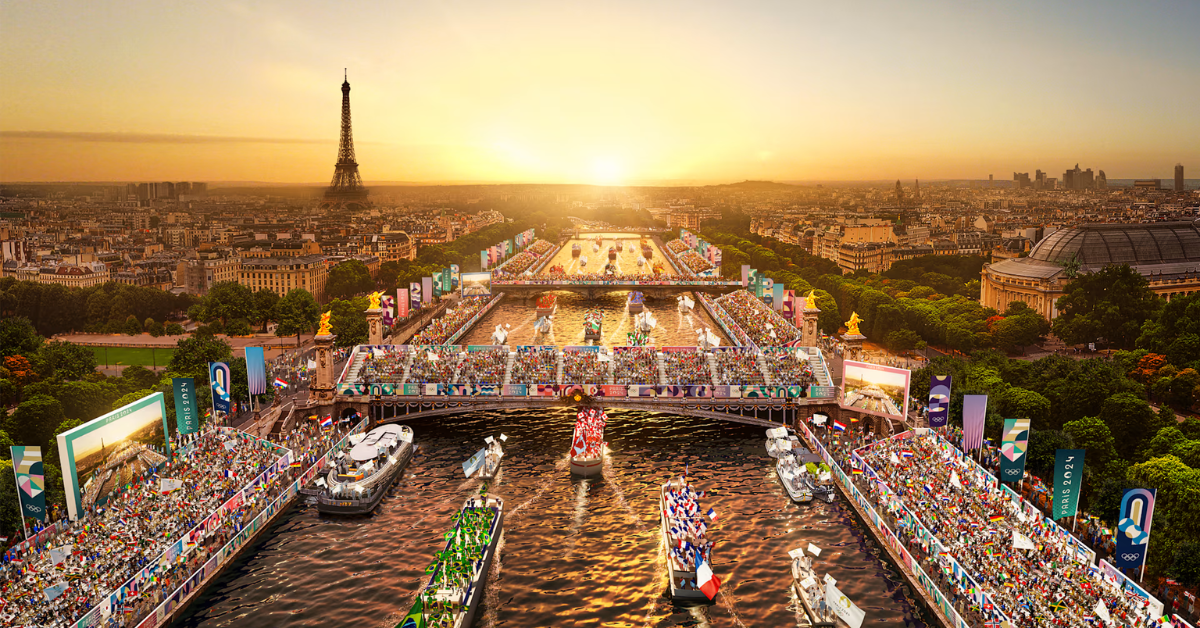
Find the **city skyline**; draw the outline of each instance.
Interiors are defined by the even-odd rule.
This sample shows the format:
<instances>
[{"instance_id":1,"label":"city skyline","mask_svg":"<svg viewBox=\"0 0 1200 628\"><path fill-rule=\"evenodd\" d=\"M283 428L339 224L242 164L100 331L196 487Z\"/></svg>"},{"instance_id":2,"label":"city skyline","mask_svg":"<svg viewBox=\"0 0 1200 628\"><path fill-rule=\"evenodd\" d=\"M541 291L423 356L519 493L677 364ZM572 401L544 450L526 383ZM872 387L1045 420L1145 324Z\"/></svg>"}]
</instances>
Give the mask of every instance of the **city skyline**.
<instances>
[{"instance_id":1,"label":"city skyline","mask_svg":"<svg viewBox=\"0 0 1200 628\"><path fill-rule=\"evenodd\" d=\"M935 2L896 8L880 4L853 8L761 2L751 7L663 4L580 9L542 3L495 6L473 2L395 7L380 4L290 11L268 5L227 4L166 11L149 4L133 20L73 1L10 6L4 10L0 110L0 181L209 180L305 184L326 182L337 155L339 100L343 66L354 86L356 147L365 183L582 183L587 184L720 183L751 179L829 181L1011 179L1011 173L1041 169L1056 175L1076 164L1105 171L1109 179L1159 178L1171 182L1174 164L1200 164L1200 121L1186 106L1200 95L1200 55L1186 34L1200 22L1200 6L1182 2L1045 6L1021 2L982 8ZM1144 86L1162 86L1149 98Z\"/></svg>"}]
</instances>

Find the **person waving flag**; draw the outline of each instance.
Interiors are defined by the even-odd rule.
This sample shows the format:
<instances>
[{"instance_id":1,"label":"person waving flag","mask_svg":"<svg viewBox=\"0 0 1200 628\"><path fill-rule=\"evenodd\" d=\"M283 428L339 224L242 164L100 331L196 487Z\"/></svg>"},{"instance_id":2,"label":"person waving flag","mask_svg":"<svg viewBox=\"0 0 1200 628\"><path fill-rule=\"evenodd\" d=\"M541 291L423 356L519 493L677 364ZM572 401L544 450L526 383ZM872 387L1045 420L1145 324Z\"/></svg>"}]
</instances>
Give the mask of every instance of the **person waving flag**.
<instances>
[{"instance_id":1,"label":"person waving flag","mask_svg":"<svg viewBox=\"0 0 1200 628\"><path fill-rule=\"evenodd\" d=\"M288 388L288 383L284 380L280 378L275 378L273 385L276 387L281 389Z\"/></svg>"}]
</instances>

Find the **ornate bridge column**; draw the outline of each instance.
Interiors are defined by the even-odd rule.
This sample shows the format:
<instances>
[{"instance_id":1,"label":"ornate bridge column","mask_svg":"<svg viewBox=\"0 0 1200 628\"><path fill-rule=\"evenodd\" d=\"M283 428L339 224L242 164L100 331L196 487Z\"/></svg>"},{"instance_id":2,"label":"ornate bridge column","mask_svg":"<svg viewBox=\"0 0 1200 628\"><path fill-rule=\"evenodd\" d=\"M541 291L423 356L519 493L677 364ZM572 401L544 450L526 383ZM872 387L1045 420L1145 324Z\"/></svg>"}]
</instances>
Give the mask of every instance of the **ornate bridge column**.
<instances>
[{"instance_id":1,"label":"ornate bridge column","mask_svg":"<svg viewBox=\"0 0 1200 628\"><path fill-rule=\"evenodd\" d=\"M818 320L821 310L816 307L815 303L810 304L806 301L800 302L801 308L801 332L802 346L818 346L819 334Z\"/></svg>"},{"instance_id":2,"label":"ornate bridge column","mask_svg":"<svg viewBox=\"0 0 1200 628\"><path fill-rule=\"evenodd\" d=\"M365 310L366 319L368 328L368 344L373 345L379 345L383 344L382 334L383 330L382 323L382 310L379 308Z\"/></svg>"},{"instance_id":3,"label":"ornate bridge column","mask_svg":"<svg viewBox=\"0 0 1200 628\"><path fill-rule=\"evenodd\" d=\"M330 332L330 312L326 312L322 316L319 330L314 339L317 367L312 376L310 383L310 402L322 404L329 404L333 402L335 392L333 344L336 337Z\"/></svg>"},{"instance_id":4,"label":"ornate bridge column","mask_svg":"<svg viewBox=\"0 0 1200 628\"><path fill-rule=\"evenodd\" d=\"M862 347L865 336L858 334L851 334L847 333L842 335L842 339L846 345L846 349L844 359L854 361L862 361Z\"/></svg>"}]
</instances>

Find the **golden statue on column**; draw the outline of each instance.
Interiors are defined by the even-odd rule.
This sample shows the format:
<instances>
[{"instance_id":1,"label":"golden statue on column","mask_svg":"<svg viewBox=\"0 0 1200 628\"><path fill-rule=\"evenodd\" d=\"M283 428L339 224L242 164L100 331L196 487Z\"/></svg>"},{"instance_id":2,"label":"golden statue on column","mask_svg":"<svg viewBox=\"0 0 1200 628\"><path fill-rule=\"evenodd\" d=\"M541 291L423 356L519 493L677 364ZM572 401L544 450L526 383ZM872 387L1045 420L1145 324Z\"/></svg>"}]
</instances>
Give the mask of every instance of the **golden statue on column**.
<instances>
[{"instance_id":1,"label":"golden statue on column","mask_svg":"<svg viewBox=\"0 0 1200 628\"><path fill-rule=\"evenodd\" d=\"M368 309L380 309L380 304L381 298L384 293L378 291L368 295L369 303Z\"/></svg>"},{"instance_id":2,"label":"golden statue on column","mask_svg":"<svg viewBox=\"0 0 1200 628\"><path fill-rule=\"evenodd\" d=\"M845 335L854 336L862 335L859 330L859 324L863 321L859 317L856 312L852 312L850 320L845 323L848 329L847 334Z\"/></svg>"},{"instance_id":3,"label":"golden statue on column","mask_svg":"<svg viewBox=\"0 0 1200 628\"><path fill-rule=\"evenodd\" d=\"M331 335L331 324L330 320L332 311L328 311L322 314L321 314L317 336L327 335Z\"/></svg>"}]
</instances>

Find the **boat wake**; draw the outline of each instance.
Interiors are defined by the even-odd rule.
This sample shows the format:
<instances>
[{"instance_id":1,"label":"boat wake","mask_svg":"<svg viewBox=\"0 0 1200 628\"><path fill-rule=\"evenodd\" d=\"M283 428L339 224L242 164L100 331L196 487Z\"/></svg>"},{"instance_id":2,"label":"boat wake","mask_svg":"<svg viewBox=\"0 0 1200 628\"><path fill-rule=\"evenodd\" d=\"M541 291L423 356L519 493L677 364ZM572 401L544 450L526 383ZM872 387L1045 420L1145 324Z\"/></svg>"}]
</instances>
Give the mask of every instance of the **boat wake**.
<instances>
[{"instance_id":1,"label":"boat wake","mask_svg":"<svg viewBox=\"0 0 1200 628\"><path fill-rule=\"evenodd\" d=\"M586 478L578 482L576 500L571 528L568 533L568 537L570 541L569 545L564 555L564 559L571 557L578 544L578 534L587 512L590 483Z\"/></svg>"},{"instance_id":2,"label":"boat wake","mask_svg":"<svg viewBox=\"0 0 1200 628\"><path fill-rule=\"evenodd\" d=\"M611 452L605 447L602 475L608 485L612 487L613 492L618 502L624 510L629 518L630 524L640 531L641 520L630 506L625 497L612 466L612 459Z\"/></svg>"},{"instance_id":3,"label":"boat wake","mask_svg":"<svg viewBox=\"0 0 1200 628\"><path fill-rule=\"evenodd\" d=\"M494 552L494 556L488 576L487 587L485 594L484 606L485 610L484 617L484 625L490 628L494 628L497 622L497 610L500 603L499 584L502 567L502 551L505 546L505 530L502 530Z\"/></svg>"},{"instance_id":4,"label":"boat wake","mask_svg":"<svg viewBox=\"0 0 1200 628\"><path fill-rule=\"evenodd\" d=\"M506 519L510 522L515 521L518 514L524 509L540 498L553 484L557 476L567 469L569 462L569 454L565 454L555 462L555 469L556 473L548 476L541 484L535 492L532 497L517 506L506 515Z\"/></svg>"}]
</instances>

